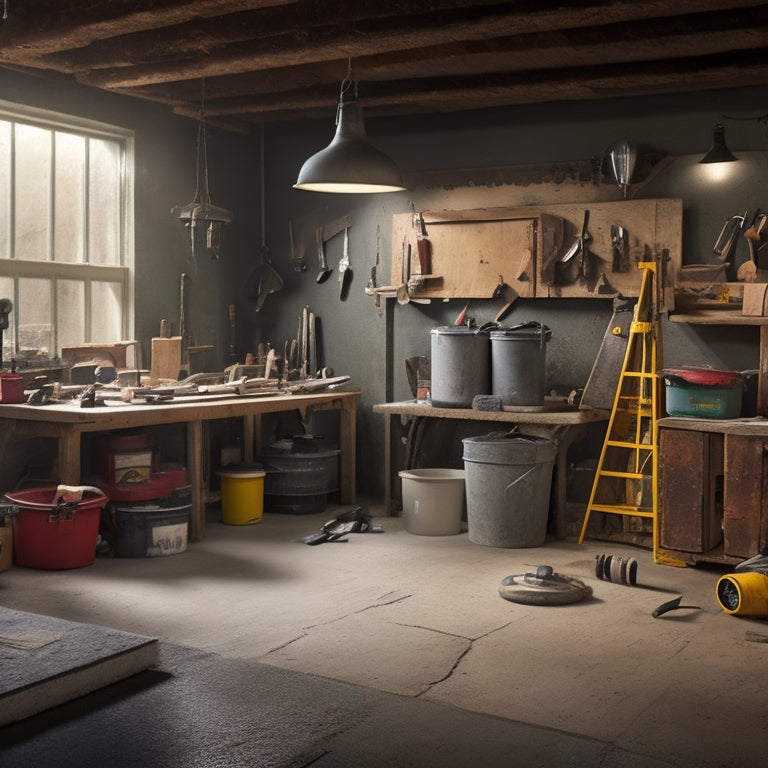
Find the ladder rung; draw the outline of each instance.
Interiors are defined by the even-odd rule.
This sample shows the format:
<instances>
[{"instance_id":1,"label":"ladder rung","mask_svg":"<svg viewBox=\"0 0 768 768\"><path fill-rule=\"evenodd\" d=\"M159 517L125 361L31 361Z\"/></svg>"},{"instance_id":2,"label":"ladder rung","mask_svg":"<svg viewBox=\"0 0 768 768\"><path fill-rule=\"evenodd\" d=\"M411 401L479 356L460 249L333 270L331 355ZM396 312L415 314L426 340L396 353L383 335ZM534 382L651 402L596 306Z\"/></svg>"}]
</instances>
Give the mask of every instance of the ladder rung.
<instances>
[{"instance_id":1,"label":"ladder rung","mask_svg":"<svg viewBox=\"0 0 768 768\"><path fill-rule=\"evenodd\" d=\"M609 477L631 479L635 479L639 480L645 478L649 478L652 476L645 473L625 471L614 471L604 470L598 473L598 477Z\"/></svg>"},{"instance_id":2,"label":"ladder rung","mask_svg":"<svg viewBox=\"0 0 768 768\"><path fill-rule=\"evenodd\" d=\"M588 511L592 511L631 516L635 516L649 518L653 518L654 514L653 510L642 510L638 507L624 504L591 504Z\"/></svg>"},{"instance_id":3,"label":"ladder rung","mask_svg":"<svg viewBox=\"0 0 768 768\"><path fill-rule=\"evenodd\" d=\"M641 449L649 451L655 450L655 446L651 444L617 440L606 440L604 445L615 447L619 447L637 449Z\"/></svg>"}]
</instances>

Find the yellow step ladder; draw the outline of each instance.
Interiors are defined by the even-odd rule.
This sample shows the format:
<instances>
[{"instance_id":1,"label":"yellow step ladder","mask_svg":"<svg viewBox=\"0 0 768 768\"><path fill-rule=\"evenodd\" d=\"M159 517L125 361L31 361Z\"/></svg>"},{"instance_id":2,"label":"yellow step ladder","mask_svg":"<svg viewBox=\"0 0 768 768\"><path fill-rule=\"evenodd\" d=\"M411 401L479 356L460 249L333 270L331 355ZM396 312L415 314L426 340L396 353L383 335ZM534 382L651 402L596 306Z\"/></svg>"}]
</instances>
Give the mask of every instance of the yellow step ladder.
<instances>
[{"instance_id":1,"label":"yellow step ladder","mask_svg":"<svg viewBox=\"0 0 768 768\"><path fill-rule=\"evenodd\" d=\"M661 409L660 376L662 340L658 311L658 296L654 297L654 288L660 290L654 279L657 268L656 262L644 261L636 265L643 271L640 290L629 331L627 346L610 417L578 543L584 540L592 512L652 519L653 560L657 560L658 538L657 512L658 468L658 421Z\"/></svg>"}]
</instances>

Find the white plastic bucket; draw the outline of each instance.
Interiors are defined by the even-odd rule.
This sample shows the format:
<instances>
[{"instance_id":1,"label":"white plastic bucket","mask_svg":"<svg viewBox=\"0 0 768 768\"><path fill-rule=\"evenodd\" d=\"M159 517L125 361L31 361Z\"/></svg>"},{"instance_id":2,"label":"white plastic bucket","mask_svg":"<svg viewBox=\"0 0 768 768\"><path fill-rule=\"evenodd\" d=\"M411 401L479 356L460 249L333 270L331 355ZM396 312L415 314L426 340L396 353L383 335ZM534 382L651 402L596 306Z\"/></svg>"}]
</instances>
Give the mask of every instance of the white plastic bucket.
<instances>
[{"instance_id":1,"label":"white plastic bucket","mask_svg":"<svg viewBox=\"0 0 768 768\"><path fill-rule=\"evenodd\" d=\"M411 534L438 536L443 535L454 535L461 532L465 495L465 470L429 468L406 470L398 472L402 482L402 499L406 530Z\"/></svg>"}]
</instances>

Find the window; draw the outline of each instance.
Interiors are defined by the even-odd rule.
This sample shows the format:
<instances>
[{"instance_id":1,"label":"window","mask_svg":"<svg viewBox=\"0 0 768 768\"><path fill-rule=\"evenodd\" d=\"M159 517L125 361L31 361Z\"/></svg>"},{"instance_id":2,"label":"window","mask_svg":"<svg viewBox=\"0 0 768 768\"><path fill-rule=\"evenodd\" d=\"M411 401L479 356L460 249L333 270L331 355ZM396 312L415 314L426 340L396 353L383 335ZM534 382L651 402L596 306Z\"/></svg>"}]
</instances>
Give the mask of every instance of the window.
<instances>
[{"instance_id":1,"label":"window","mask_svg":"<svg viewBox=\"0 0 768 768\"><path fill-rule=\"evenodd\" d=\"M62 347L86 343L110 343L133 337L133 133L119 128L0 101L0 298L10 298L14 306L3 338L2 361L59 357Z\"/></svg>"}]
</instances>

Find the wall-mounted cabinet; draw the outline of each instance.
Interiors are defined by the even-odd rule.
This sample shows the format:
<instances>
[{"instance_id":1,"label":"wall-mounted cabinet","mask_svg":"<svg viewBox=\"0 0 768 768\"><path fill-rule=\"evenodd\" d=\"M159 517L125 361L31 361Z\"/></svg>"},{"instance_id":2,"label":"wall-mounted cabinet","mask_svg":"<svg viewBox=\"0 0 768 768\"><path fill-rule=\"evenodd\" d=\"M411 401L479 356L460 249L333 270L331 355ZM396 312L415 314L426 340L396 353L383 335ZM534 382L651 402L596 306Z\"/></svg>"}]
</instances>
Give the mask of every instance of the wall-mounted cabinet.
<instances>
[{"instance_id":1,"label":"wall-mounted cabinet","mask_svg":"<svg viewBox=\"0 0 768 768\"><path fill-rule=\"evenodd\" d=\"M673 308L675 278L682 260L682 201L678 199L650 199L581 205L569 204L395 214L393 220L391 283L383 292L411 282L413 297L442 299L459 298L491 298L507 285L520 297L533 298L567 297L582 298L610 298L617 295L637 296L642 272L636 268L639 262L657 259L662 266L662 309ZM428 262L420 262L419 256L428 251Z\"/></svg>"}]
</instances>

